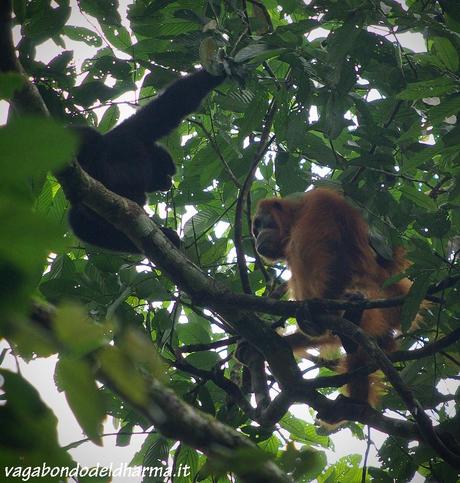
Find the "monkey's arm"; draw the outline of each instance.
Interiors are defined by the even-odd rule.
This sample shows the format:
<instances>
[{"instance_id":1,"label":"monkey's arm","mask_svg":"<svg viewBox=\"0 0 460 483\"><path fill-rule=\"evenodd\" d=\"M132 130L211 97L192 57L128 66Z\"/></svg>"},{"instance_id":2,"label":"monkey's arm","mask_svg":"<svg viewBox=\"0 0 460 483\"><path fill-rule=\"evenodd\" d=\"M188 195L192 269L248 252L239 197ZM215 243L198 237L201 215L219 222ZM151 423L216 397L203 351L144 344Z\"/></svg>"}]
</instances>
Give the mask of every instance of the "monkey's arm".
<instances>
[{"instance_id":1,"label":"monkey's arm","mask_svg":"<svg viewBox=\"0 0 460 483\"><path fill-rule=\"evenodd\" d=\"M131 132L144 142L154 141L166 135L179 125L182 119L199 108L201 102L211 90L224 81L226 75L214 76L203 70L201 70L193 74L178 79L171 84L148 104L116 128L111 131L116 137L117 133L126 133L126 130Z\"/></svg>"}]
</instances>

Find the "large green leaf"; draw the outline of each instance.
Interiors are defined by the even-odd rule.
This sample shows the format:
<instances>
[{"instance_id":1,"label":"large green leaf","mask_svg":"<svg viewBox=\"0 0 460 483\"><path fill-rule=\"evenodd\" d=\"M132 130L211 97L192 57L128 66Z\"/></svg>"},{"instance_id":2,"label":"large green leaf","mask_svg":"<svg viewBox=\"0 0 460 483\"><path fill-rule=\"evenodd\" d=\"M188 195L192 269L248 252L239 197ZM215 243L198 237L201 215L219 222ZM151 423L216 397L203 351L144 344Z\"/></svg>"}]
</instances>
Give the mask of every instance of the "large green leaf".
<instances>
[{"instance_id":1,"label":"large green leaf","mask_svg":"<svg viewBox=\"0 0 460 483\"><path fill-rule=\"evenodd\" d=\"M415 100L448 94L460 91L460 83L448 77L439 77L437 78L418 82L410 83L403 91L399 93L397 97L404 100Z\"/></svg>"},{"instance_id":2,"label":"large green leaf","mask_svg":"<svg viewBox=\"0 0 460 483\"><path fill-rule=\"evenodd\" d=\"M73 467L74 463L66 451L60 448L57 435L57 419L50 409L43 403L36 389L19 374L15 374L4 369L0 369L0 377L3 383L2 388L5 393L6 404L0 404L0 424L2 428L0 435L0 464L2 468L20 466L24 468L28 466L34 467L44 464L52 467L56 466ZM40 481L49 482L57 482L57 477L46 476Z\"/></svg>"},{"instance_id":3,"label":"large green leaf","mask_svg":"<svg viewBox=\"0 0 460 483\"><path fill-rule=\"evenodd\" d=\"M102 45L102 40L99 35L92 31L84 27L74 26L65 26L63 29L63 33L71 39L76 41L80 41L85 43L90 46L99 47Z\"/></svg>"},{"instance_id":4,"label":"large green leaf","mask_svg":"<svg viewBox=\"0 0 460 483\"><path fill-rule=\"evenodd\" d=\"M102 398L89 365L83 361L73 358L61 357L56 367L56 376L60 387L64 391L67 400L76 418L84 431L94 443L101 445L102 423L105 416L105 410Z\"/></svg>"},{"instance_id":5,"label":"large green leaf","mask_svg":"<svg viewBox=\"0 0 460 483\"><path fill-rule=\"evenodd\" d=\"M449 39L445 37L436 37L432 39L432 40L435 53L440 59L446 68L453 72L458 71L459 65L459 59L458 55L457 50Z\"/></svg>"},{"instance_id":6,"label":"large green leaf","mask_svg":"<svg viewBox=\"0 0 460 483\"><path fill-rule=\"evenodd\" d=\"M0 160L1 178L0 183L8 183L23 180L28 176L33 176L51 169L56 169L71 160L76 148L76 140L74 135L69 131L55 122L46 119L28 118L16 119L7 125L0 128L0 143L2 152Z\"/></svg>"}]
</instances>

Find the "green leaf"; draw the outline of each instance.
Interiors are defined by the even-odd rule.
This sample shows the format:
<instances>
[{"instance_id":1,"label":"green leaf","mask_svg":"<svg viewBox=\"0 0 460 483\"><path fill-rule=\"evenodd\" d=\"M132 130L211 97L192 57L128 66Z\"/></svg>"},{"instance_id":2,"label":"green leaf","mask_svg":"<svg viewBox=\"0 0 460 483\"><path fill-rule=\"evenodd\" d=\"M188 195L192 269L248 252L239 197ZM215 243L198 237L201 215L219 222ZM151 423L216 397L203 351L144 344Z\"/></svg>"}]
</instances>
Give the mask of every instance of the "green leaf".
<instances>
[{"instance_id":1,"label":"green leaf","mask_svg":"<svg viewBox=\"0 0 460 483\"><path fill-rule=\"evenodd\" d=\"M347 125L353 124L353 122L344 118L345 113L349 107L349 103L347 97L337 91L333 91L328 95L325 107L322 110L320 119L321 123L324 127L326 136L333 140L336 139Z\"/></svg>"},{"instance_id":2,"label":"green leaf","mask_svg":"<svg viewBox=\"0 0 460 483\"><path fill-rule=\"evenodd\" d=\"M110 22L106 23L105 22L101 24L103 32L108 41L116 48L124 52L129 52L132 45L132 40L130 34L126 28L119 24L114 25Z\"/></svg>"},{"instance_id":3,"label":"green leaf","mask_svg":"<svg viewBox=\"0 0 460 483\"><path fill-rule=\"evenodd\" d=\"M413 456L408 447L408 441L404 439L391 436L389 436L382 446L379 452L379 458L382 464L383 469L387 469L391 475L397 474L400 481L411 481L414 476L418 466L414 461Z\"/></svg>"},{"instance_id":4,"label":"green leaf","mask_svg":"<svg viewBox=\"0 0 460 483\"><path fill-rule=\"evenodd\" d=\"M171 445L170 441L159 434L155 433L150 433L143 443L141 448L134 456L130 463L130 466L138 466L143 465L146 467L165 467L165 462L169 461L169 453Z\"/></svg>"},{"instance_id":5,"label":"green leaf","mask_svg":"<svg viewBox=\"0 0 460 483\"><path fill-rule=\"evenodd\" d=\"M459 68L459 60L457 50L451 42L450 40L444 37L435 37L432 39L434 51L446 68L453 72L457 72Z\"/></svg>"},{"instance_id":6,"label":"green leaf","mask_svg":"<svg viewBox=\"0 0 460 483\"><path fill-rule=\"evenodd\" d=\"M96 18L101 22L112 25L120 25L121 20L120 15L118 11L119 4L118 0L79 0L79 6L83 11Z\"/></svg>"},{"instance_id":7,"label":"green leaf","mask_svg":"<svg viewBox=\"0 0 460 483\"><path fill-rule=\"evenodd\" d=\"M299 148L299 146L303 145L304 135L305 137L307 126L307 122L306 113L302 111L303 112L296 112L289 114L288 119L286 137L287 146L290 151L294 151Z\"/></svg>"},{"instance_id":8,"label":"green leaf","mask_svg":"<svg viewBox=\"0 0 460 483\"><path fill-rule=\"evenodd\" d=\"M431 272L426 272L417 276L417 277L410 289L402 308L401 317L402 329L404 332L408 330L411 324L415 319L431 281Z\"/></svg>"},{"instance_id":9,"label":"green leaf","mask_svg":"<svg viewBox=\"0 0 460 483\"><path fill-rule=\"evenodd\" d=\"M329 437L317 434L315 426L304 421L288 413L281 419L280 424L283 429L287 430L296 441L307 443L318 444L324 447L329 447L330 442Z\"/></svg>"},{"instance_id":10,"label":"green leaf","mask_svg":"<svg viewBox=\"0 0 460 483\"><path fill-rule=\"evenodd\" d=\"M131 362L119 349L107 345L103 350L99 351L97 357L105 374L109 377L111 382L121 394L129 394L130 399L136 403L142 405L146 404L148 391L146 382Z\"/></svg>"},{"instance_id":11,"label":"green leaf","mask_svg":"<svg viewBox=\"0 0 460 483\"><path fill-rule=\"evenodd\" d=\"M301 192L305 191L310 183L309 173L301 171L298 159L286 152L281 151L277 153L275 161L275 171L276 181L280 189L282 195L286 196L292 193Z\"/></svg>"},{"instance_id":12,"label":"green leaf","mask_svg":"<svg viewBox=\"0 0 460 483\"><path fill-rule=\"evenodd\" d=\"M74 102L85 107L89 106L98 100L102 102L106 101L112 97L114 93L114 88L106 85L103 81L99 80L91 80L74 88L72 91L74 98Z\"/></svg>"},{"instance_id":13,"label":"green leaf","mask_svg":"<svg viewBox=\"0 0 460 483\"><path fill-rule=\"evenodd\" d=\"M170 300L173 298L172 294L168 292L165 288L155 276L154 274L146 272L142 272L137 274L137 275L132 283L137 297L151 301L155 301Z\"/></svg>"},{"instance_id":14,"label":"green leaf","mask_svg":"<svg viewBox=\"0 0 460 483\"><path fill-rule=\"evenodd\" d=\"M361 455L352 454L341 458L334 464L329 467L323 474L319 475L318 480L319 483L354 482L358 482L361 481L362 473L362 469L358 467L362 457Z\"/></svg>"},{"instance_id":15,"label":"green leaf","mask_svg":"<svg viewBox=\"0 0 460 483\"><path fill-rule=\"evenodd\" d=\"M116 441L116 446L119 447L125 447L130 445L133 429L134 431L134 423L129 422L127 423L121 427L117 434Z\"/></svg>"},{"instance_id":16,"label":"green leaf","mask_svg":"<svg viewBox=\"0 0 460 483\"><path fill-rule=\"evenodd\" d=\"M411 241L414 248L416 248L410 252L410 257L416 267L415 273L417 277L419 273L423 273L423 271L430 271L432 272L439 269L444 261L434 252L433 248L429 242L423 239L419 238L413 238Z\"/></svg>"},{"instance_id":17,"label":"green leaf","mask_svg":"<svg viewBox=\"0 0 460 483\"><path fill-rule=\"evenodd\" d=\"M405 164L405 167L409 169L418 167L426 162L430 162L441 156L445 158L452 155L456 155L459 151L460 147L460 144L456 144L451 146L446 147L441 144L443 143L439 143L432 146L427 145L423 145L423 149L422 149L415 154L411 155L409 159Z\"/></svg>"},{"instance_id":18,"label":"green leaf","mask_svg":"<svg viewBox=\"0 0 460 483\"><path fill-rule=\"evenodd\" d=\"M199 458L197 450L189 447L182 443L177 450L174 465L174 475L175 473L174 481L178 483L189 483L192 477L193 479L198 471L198 466Z\"/></svg>"},{"instance_id":19,"label":"green leaf","mask_svg":"<svg viewBox=\"0 0 460 483\"><path fill-rule=\"evenodd\" d=\"M294 46L298 45L298 38L302 39L302 34L303 34L314 29L314 28L319 26L319 21L312 19L302 19L295 22L290 23L286 25L281 25L277 27L274 33L270 38L270 42L274 45L279 45L280 41L282 43L286 43L286 46L292 45ZM291 36L287 36L286 34L291 34ZM291 39L297 39L292 42ZM272 40L273 37L275 41Z\"/></svg>"},{"instance_id":20,"label":"green leaf","mask_svg":"<svg viewBox=\"0 0 460 483\"><path fill-rule=\"evenodd\" d=\"M120 114L119 108L116 104L112 104L105 112L98 126L98 128L101 133L105 133L111 130L116 124L119 118Z\"/></svg>"},{"instance_id":21,"label":"green leaf","mask_svg":"<svg viewBox=\"0 0 460 483\"><path fill-rule=\"evenodd\" d=\"M68 25L63 28L63 34L75 41L80 41L94 47L101 47L102 43L102 40L100 36L91 30L84 27L74 26L68 26Z\"/></svg>"},{"instance_id":22,"label":"green leaf","mask_svg":"<svg viewBox=\"0 0 460 483\"><path fill-rule=\"evenodd\" d=\"M27 201L27 194L23 194L19 191L8 196L7 193L0 194L0 218L1 222L0 239L0 305L5 312L13 311L17 313L28 310L29 306L28 302L31 291L36 289L37 282L45 264L46 257L50 250L57 251L62 250L62 233L57 226L39 214L31 210L31 206ZM34 344L34 337L25 342L24 349L28 352ZM10 326L9 318L13 318L10 313L10 317L5 317L0 325ZM4 189L0 181L0 192ZM43 354L36 346L36 350ZM40 342L40 337L35 337ZM18 324L13 325L18 328Z\"/></svg>"},{"instance_id":23,"label":"green leaf","mask_svg":"<svg viewBox=\"0 0 460 483\"><path fill-rule=\"evenodd\" d=\"M274 435L273 434L270 438L266 439L258 444L259 447L266 452L274 456L277 456L279 449L281 446L281 441Z\"/></svg>"},{"instance_id":24,"label":"green leaf","mask_svg":"<svg viewBox=\"0 0 460 483\"><path fill-rule=\"evenodd\" d=\"M12 72L9 72L0 74L0 99L12 99L13 95L17 90L21 89L24 84L24 78L20 74Z\"/></svg>"},{"instance_id":25,"label":"green leaf","mask_svg":"<svg viewBox=\"0 0 460 483\"><path fill-rule=\"evenodd\" d=\"M221 216L220 212L209 206L203 206L201 210L192 217L185 223L184 230L184 237L191 237L198 236L200 235L214 225L218 221Z\"/></svg>"},{"instance_id":26,"label":"green leaf","mask_svg":"<svg viewBox=\"0 0 460 483\"><path fill-rule=\"evenodd\" d=\"M275 49L266 44L260 43L255 43L244 47L239 51L238 51L233 60L238 63L243 63L249 60L253 61L257 61L260 63L264 60L277 56L286 51L286 48L277 48Z\"/></svg>"},{"instance_id":27,"label":"green leaf","mask_svg":"<svg viewBox=\"0 0 460 483\"><path fill-rule=\"evenodd\" d=\"M328 47L328 63L333 66L338 67L341 65L347 53L349 53L356 46L355 42L361 30L356 24L356 20L353 16L343 24L343 26L335 30L329 35L327 49Z\"/></svg>"},{"instance_id":28,"label":"green leaf","mask_svg":"<svg viewBox=\"0 0 460 483\"><path fill-rule=\"evenodd\" d=\"M185 19L179 18L172 18L167 21L159 23L158 27L154 33L156 37L173 37L190 32L194 31L199 30L200 26L196 22L192 22Z\"/></svg>"},{"instance_id":29,"label":"green leaf","mask_svg":"<svg viewBox=\"0 0 460 483\"><path fill-rule=\"evenodd\" d=\"M59 386L64 390L67 401L81 427L92 442L98 445L102 445L102 441L101 436L103 427L102 423L105 416L105 410L102 398L95 381L94 376L88 364L81 360L61 356L56 366L56 374Z\"/></svg>"},{"instance_id":30,"label":"green leaf","mask_svg":"<svg viewBox=\"0 0 460 483\"><path fill-rule=\"evenodd\" d=\"M318 451L310 447L304 447L299 450L296 449L292 442L288 442L286 451L284 451L278 461L282 469L283 469L287 472L292 472L292 475L295 481L304 482L312 481L318 476L323 473L327 463L326 454L322 451Z\"/></svg>"},{"instance_id":31,"label":"green leaf","mask_svg":"<svg viewBox=\"0 0 460 483\"><path fill-rule=\"evenodd\" d=\"M431 108L428 113L428 117L433 124L436 124L440 122L453 115L457 115L460 110L460 96L457 95L444 100L438 105Z\"/></svg>"},{"instance_id":32,"label":"green leaf","mask_svg":"<svg viewBox=\"0 0 460 483\"><path fill-rule=\"evenodd\" d=\"M319 451L312 448L305 447L300 450L297 462L296 460L295 470L293 475L298 482L301 477L303 481L310 481L315 479L318 475L322 474L327 464L327 460L326 455L323 451Z\"/></svg>"},{"instance_id":33,"label":"green leaf","mask_svg":"<svg viewBox=\"0 0 460 483\"><path fill-rule=\"evenodd\" d=\"M267 109L268 105L268 101L267 97L263 91L253 99L245 111L244 116L240 122L240 136L245 136L250 133L258 129L261 125L265 116Z\"/></svg>"},{"instance_id":34,"label":"green leaf","mask_svg":"<svg viewBox=\"0 0 460 483\"><path fill-rule=\"evenodd\" d=\"M57 434L57 418L49 408L42 401L36 389L19 374L15 374L4 369L0 369L0 377L3 383L0 388L5 394L6 404L0 404L0 458L0 467L17 466L19 461L23 467L41 465L45 463L49 466L58 466L73 467L74 463L69 455L59 446ZM46 482L56 481L43 478L39 480Z\"/></svg>"},{"instance_id":35,"label":"green leaf","mask_svg":"<svg viewBox=\"0 0 460 483\"><path fill-rule=\"evenodd\" d=\"M56 8L51 8L47 5L43 5L40 9L35 10L34 14L29 17L23 26L24 32L26 36L33 39L37 43L43 42L43 41L59 34L62 30L70 15L71 11L68 0L65 2L60 2Z\"/></svg>"},{"instance_id":36,"label":"green leaf","mask_svg":"<svg viewBox=\"0 0 460 483\"><path fill-rule=\"evenodd\" d=\"M83 355L89 353L104 344L106 340L106 333L109 329L103 325L92 323L84 311L80 306L67 304L60 306L53 321L57 337L74 355Z\"/></svg>"},{"instance_id":37,"label":"green leaf","mask_svg":"<svg viewBox=\"0 0 460 483\"><path fill-rule=\"evenodd\" d=\"M391 477L389 473L381 469L372 467L369 467L368 470L369 474L372 476L373 480L371 480L377 483L394 483L394 478Z\"/></svg>"},{"instance_id":38,"label":"green leaf","mask_svg":"<svg viewBox=\"0 0 460 483\"><path fill-rule=\"evenodd\" d=\"M326 165L331 168L334 167L337 161L333 151L330 147L325 141L323 136L310 132L306 132L303 136L301 143L303 150L302 154L306 155L308 159L312 159L317 161L320 165Z\"/></svg>"},{"instance_id":39,"label":"green leaf","mask_svg":"<svg viewBox=\"0 0 460 483\"><path fill-rule=\"evenodd\" d=\"M198 317L193 317L193 314L191 314L187 323L185 324L178 324L176 328L178 336L180 340L183 344L187 344L207 343L211 342L211 338L209 333L207 329Z\"/></svg>"},{"instance_id":40,"label":"green leaf","mask_svg":"<svg viewBox=\"0 0 460 483\"><path fill-rule=\"evenodd\" d=\"M441 238L447 235L451 227L451 223L449 219L449 212L445 209L441 209L436 212L431 212L425 213L417 218L414 224L414 228L418 230L423 236L428 237L432 237Z\"/></svg>"},{"instance_id":41,"label":"green leaf","mask_svg":"<svg viewBox=\"0 0 460 483\"><path fill-rule=\"evenodd\" d=\"M217 263L224 261L226 254L227 256L228 238L221 238L212 243L209 249L201 252L200 257L201 266L205 267Z\"/></svg>"},{"instance_id":42,"label":"green leaf","mask_svg":"<svg viewBox=\"0 0 460 483\"><path fill-rule=\"evenodd\" d=\"M25 21L26 15L26 0L13 0L12 2L13 10L17 20L20 22L18 23L22 23Z\"/></svg>"},{"instance_id":43,"label":"green leaf","mask_svg":"<svg viewBox=\"0 0 460 483\"><path fill-rule=\"evenodd\" d=\"M460 91L460 82L454 80L447 77L440 77L435 79L411 83L402 91L397 96L398 99L407 100L415 100L443 95Z\"/></svg>"},{"instance_id":44,"label":"green leaf","mask_svg":"<svg viewBox=\"0 0 460 483\"><path fill-rule=\"evenodd\" d=\"M2 176L0 183L10 182L60 167L66 162L70 161L76 151L77 143L75 136L71 131L48 119L28 118L15 118L11 123L0 128L0 140L1 150L0 165Z\"/></svg>"},{"instance_id":45,"label":"green leaf","mask_svg":"<svg viewBox=\"0 0 460 483\"><path fill-rule=\"evenodd\" d=\"M219 356L216 352L210 351L202 351L200 352L196 352L191 354L186 357L186 361L199 369L210 370L221 360Z\"/></svg>"},{"instance_id":46,"label":"green leaf","mask_svg":"<svg viewBox=\"0 0 460 483\"><path fill-rule=\"evenodd\" d=\"M435 201L426 194L421 191L419 191L413 187L408 185L400 188L401 193L408 199L413 203L418 206L429 211L435 211L437 208Z\"/></svg>"}]
</instances>

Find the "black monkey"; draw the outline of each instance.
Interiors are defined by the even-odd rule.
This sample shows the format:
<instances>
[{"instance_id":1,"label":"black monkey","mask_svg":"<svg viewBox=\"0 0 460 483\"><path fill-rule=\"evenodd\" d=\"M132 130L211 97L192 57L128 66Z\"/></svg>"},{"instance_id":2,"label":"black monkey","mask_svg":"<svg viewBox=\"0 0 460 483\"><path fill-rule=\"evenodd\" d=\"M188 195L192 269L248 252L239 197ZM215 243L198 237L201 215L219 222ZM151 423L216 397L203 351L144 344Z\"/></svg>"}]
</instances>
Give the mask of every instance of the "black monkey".
<instances>
[{"instance_id":1,"label":"black monkey","mask_svg":"<svg viewBox=\"0 0 460 483\"><path fill-rule=\"evenodd\" d=\"M167 191L171 186L171 178L175 172L175 164L167 150L155 142L175 129L184 117L197 110L204 97L225 79L224 75L214 76L203 70L178 79L171 84L148 104L122 123L104 135L89 127L78 127L74 128L80 138L80 146L77 158L78 162L87 173L104 184L109 190L132 200L142 207L146 202L146 193L157 191ZM71 203L69 214L69 222L76 236L86 242L107 249L132 253L139 253L138 249L127 236L82 203L76 201ZM173 230L161 228L174 244L179 245L179 238Z\"/></svg>"}]
</instances>

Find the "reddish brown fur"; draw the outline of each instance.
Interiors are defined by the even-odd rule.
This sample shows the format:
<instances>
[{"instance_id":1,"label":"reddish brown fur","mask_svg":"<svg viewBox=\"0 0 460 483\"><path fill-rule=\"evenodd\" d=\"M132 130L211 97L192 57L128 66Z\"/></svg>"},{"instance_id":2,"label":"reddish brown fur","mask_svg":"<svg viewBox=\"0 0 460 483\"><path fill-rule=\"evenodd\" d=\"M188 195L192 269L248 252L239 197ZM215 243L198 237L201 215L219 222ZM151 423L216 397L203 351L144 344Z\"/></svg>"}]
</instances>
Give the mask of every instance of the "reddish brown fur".
<instances>
[{"instance_id":1,"label":"reddish brown fur","mask_svg":"<svg viewBox=\"0 0 460 483\"><path fill-rule=\"evenodd\" d=\"M410 280L404 279L383 289L383 282L407 266L403 250L399 248L394 251L394 261L379 263L376 254L369 244L368 225L358 211L347 202L341 194L331 190L319 188L308 192L298 199L269 199L259 202L257 214L265 214L270 213L278 228L278 233L272 242L281 244L283 254L280 258L285 259L292 274L289 284L293 298L297 300L316 298L340 298L346 292L360 292L369 299L386 298L407 293L410 287ZM365 311L361 319L360 326L364 331L377 338L382 348L388 352L395 350L394 333L400 326L400 307L388 309L374 309ZM355 399L366 400L373 404L377 402L375 378L360 378L348 386L348 394ZM358 348L356 353L347 355L344 365L345 370L353 370L367 363L367 356ZM316 346L331 343L340 344L339 338L328 334L314 340ZM298 336L295 344L299 343Z\"/></svg>"}]
</instances>

